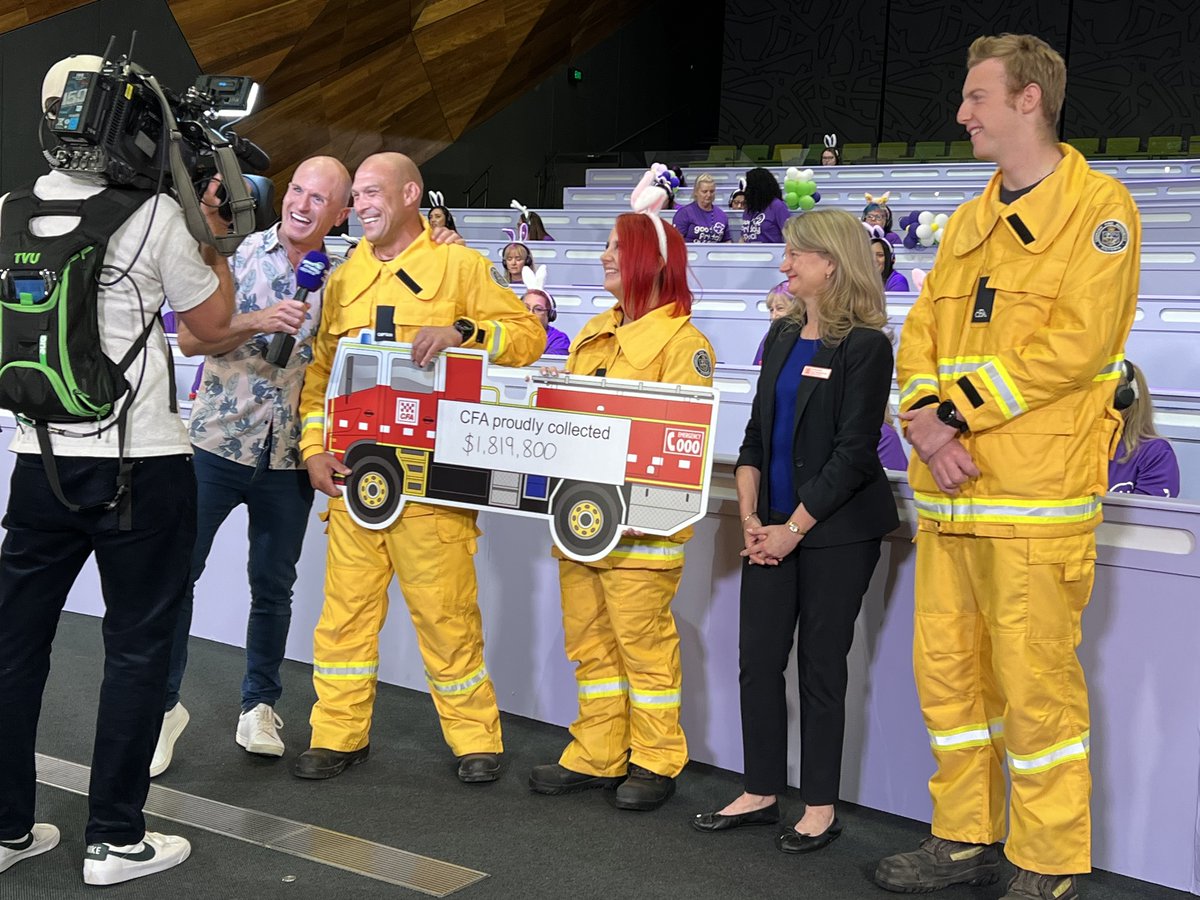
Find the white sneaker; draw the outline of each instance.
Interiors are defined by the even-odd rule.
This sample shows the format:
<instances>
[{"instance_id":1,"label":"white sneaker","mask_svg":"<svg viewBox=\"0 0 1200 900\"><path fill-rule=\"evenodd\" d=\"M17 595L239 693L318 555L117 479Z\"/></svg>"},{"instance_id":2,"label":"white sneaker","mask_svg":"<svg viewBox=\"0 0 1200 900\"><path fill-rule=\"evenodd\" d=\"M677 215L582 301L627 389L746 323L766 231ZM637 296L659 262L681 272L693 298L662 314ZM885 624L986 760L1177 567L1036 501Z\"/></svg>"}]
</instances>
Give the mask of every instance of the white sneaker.
<instances>
[{"instance_id":1,"label":"white sneaker","mask_svg":"<svg viewBox=\"0 0 1200 900\"><path fill-rule=\"evenodd\" d=\"M272 707L264 703L260 703L251 709L240 714L236 735L236 742L250 753L273 757L281 757L284 753L284 743L277 732L284 724Z\"/></svg>"},{"instance_id":2,"label":"white sneaker","mask_svg":"<svg viewBox=\"0 0 1200 900\"><path fill-rule=\"evenodd\" d=\"M5 871L21 860L47 852L59 844L60 836L59 829L52 824L34 824L30 833L20 839L9 841L0 841L0 873Z\"/></svg>"},{"instance_id":3,"label":"white sneaker","mask_svg":"<svg viewBox=\"0 0 1200 900\"><path fill-rule=\"evenodd\" d=\"M146 832L142 841L134 845L116 846L106 843L89 844L86 849L83 867L84 882L91 885L110 885L157 873L181 864L190 856L191 845L184 837Z\"/></svg>"},{"instance_id":4,"label":"white sneaker","mask_svg":"<svg viewBox=\"0 0 1200 900\"><path fill-rule=\"evenodd\" d=\"M155 777L163 773L172 762L174 746L190 719L189 714L182 703L178 703L164 715L160 732L150 767L150 777Z\"/></svg>"}]
</instances>

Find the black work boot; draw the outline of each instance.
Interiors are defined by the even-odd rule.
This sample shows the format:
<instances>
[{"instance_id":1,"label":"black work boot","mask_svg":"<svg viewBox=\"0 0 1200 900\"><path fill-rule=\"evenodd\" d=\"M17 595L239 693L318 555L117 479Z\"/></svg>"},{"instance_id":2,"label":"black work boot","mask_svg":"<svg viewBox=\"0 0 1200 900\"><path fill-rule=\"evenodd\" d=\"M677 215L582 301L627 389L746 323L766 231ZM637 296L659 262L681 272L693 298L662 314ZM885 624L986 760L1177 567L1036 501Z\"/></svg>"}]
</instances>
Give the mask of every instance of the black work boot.
<instances>
[{"instance_id":1,"label":"black work boot","mask_svg":"<svg viewBox=\"0 0 1200 900\"><path fill-rule=\"evenodd\" d=\"M370 749L368 745L353 751L338 751L326 748L313 747L305 751L297 757L293 764L293 773L297 778L319 780L335 777L348 767L358 765L367 760Z\"/></svg>"},{"instance_id":2,"label":"black work boot","mask_svg":"<svg viewBox=\"0 0 1200 900\"><path fill-rule=\"evenodd\" d=\"M1017 873L1009 883L1007 891L1001 900L1078 900L1079 895L1076 890L1074 877L1070 875L1045 875L1018 868Z\"/></svg>"},{"instance_id":3,"label":"black work boot","mask_svg":"<svg viewBox=\"0 0 1200 900\"><path fill-rule=\"evenodd\" d=\"M628 777L617 787L615 802L616 808L644 811L654 810L663 805L675 792L675 780L671 777L660 775L635 764L630 764Z\"/></svg>"},{"instance_id":4,"label":"black work boot","mask_svg":"<svg viewBox=\"0 0 1200 900\"><path fill-rule=\"evenodd\" d=\"M606 777L590 775L573 771L555 763L533 767L529 779L529 786L532 791L542 794L557 795L594 789L614 787L622 781L622 777Z\"/></svg>"},{"instance_id":5,"label":"black work boot","mask_svg":"<svg viewBox=\"0 0 1200 900\"><path fill-rule=\"evenodd\" d=\"M986 885L993 883L999 879L1000 852L998 844L988 845L957 842L931 836L923 841L917 850L887 857L879 862L874 877L876 884L889 891L904 893L921 893L935 891L955 884Z\"/></svg>"}]
</instances>

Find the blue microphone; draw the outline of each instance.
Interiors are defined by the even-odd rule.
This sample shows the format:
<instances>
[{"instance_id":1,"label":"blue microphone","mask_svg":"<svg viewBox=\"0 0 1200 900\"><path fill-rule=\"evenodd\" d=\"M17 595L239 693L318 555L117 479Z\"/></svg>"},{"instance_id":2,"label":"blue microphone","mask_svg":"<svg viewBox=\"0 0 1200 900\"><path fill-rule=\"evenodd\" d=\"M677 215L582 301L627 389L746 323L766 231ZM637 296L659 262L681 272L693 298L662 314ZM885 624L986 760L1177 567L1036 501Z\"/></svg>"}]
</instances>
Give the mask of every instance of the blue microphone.
<instances>
[{"instance_id":1,"label":"blue microphone","mask_svg":"<svg viewBox=\"0 0 1200 900\"><path fill-rule=\"evenodd\" d=\"M310 292L320 290L330 269L330 261L327 255L320 251L315 250L307 253L298 266L296 272L296 279L298 287L294 299L299 302L305 302ZM272 338L264 355L267 361L282 368L288 364L295 342L294 336L286 333L277 333Z\"/></svg>"}]
</instances>

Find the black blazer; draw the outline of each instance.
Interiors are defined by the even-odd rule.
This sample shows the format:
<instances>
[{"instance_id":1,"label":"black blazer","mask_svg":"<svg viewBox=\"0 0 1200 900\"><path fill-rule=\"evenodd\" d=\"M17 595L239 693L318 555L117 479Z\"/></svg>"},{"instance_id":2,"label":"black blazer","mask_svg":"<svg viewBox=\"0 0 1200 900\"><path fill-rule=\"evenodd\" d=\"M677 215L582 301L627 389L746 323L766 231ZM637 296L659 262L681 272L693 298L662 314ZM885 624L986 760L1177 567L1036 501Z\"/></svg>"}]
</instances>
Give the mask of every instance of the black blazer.
<instances>
[{"instance_id":1,"label":"black blazer","mask_svg":"<svg viewBox=\"0 0 1200 900\"><path fill-rule=\"evenodd\" d=\"M876 452L893 379L894 361L890 340L882 331L857 326L835 347L820 345L809 366L829 370L829 378L803 376L799 385L793 431L794 498L788 514L801 502L817 522L803 541L808 546L833 546L878 538L897 528L899 521L892 491ZM761 472L757 513L765 523L769 512L769 470L777 378L801 331L793 319L780 319L768 331L757 389L737 464L753 466Z\"/></svg>"}]
</instances>

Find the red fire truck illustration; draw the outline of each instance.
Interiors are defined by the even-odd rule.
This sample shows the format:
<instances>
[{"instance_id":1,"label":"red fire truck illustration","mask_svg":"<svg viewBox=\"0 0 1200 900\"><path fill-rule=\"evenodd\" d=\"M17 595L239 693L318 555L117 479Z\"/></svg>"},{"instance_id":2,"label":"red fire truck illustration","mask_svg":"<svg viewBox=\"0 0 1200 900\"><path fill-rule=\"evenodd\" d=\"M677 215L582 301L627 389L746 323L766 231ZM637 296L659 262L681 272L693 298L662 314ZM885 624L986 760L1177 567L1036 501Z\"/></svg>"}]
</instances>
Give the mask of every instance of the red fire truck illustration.
<instances>
[{"instance_id":1,"label":"red fire truck illustration","mask_svg":"<svg viewBox=\"0 0 1200 900\"><path fill-rule=\"evenodd\" d=\"M625 529L666 536L701 519L706 513L718 403L716 389L573 375L542 375L536 368L516 369L490 365L483 350L446 350L424 369L413 364L409 344L376 341L370 332L340 341L327 391L325 446L351 469L342 487L350 515L361 526L377 530L395 522L408 498L441 505L497 511L548 519L553 540L567 556L584 562L601 558L614 547Z\"/></svg>"}]
</instances>

